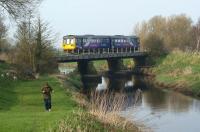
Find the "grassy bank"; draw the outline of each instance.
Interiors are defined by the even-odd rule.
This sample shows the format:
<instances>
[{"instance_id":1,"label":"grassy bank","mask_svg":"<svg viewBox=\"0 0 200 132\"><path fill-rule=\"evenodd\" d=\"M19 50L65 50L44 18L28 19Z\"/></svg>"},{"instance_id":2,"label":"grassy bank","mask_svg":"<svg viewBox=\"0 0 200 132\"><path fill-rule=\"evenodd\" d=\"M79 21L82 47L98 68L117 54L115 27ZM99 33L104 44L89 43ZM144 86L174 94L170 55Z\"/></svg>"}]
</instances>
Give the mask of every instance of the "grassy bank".
<instances>
[{"instance_id":1,"label":"grassy bank","mask_svg":"<svg viewBox=\"0 0 200 132\"><path fill-rule=\"evenodd\" d=\"M37 80L26 81L20 80L12 80L6 77L1 77L0 80L0 124L0 131L5 132L37 132L56 131L60 132L69 131L120 131L120 129L112 127L113 126L106 125L102 123L89 114L73 100L72 94L70 90L66 90L61 84L58 79L53 76L44 76ZM53 87L54 91L52 95L52 101L53 107L51 112L47 112L44 110L42 94L41 93L41 88L45 82L49 82L49 84ZM0 74L7 68L6 64L0 64Z\"/></svg>"},{"instance_id":2,"label":"grassy bank","mask_svg":"<svg viewBox=\"0 0 200 132\"><path fill-rule=\"evenodd\" d=\"M175 87L174 89L178 91L194 95L195 96L200 96L200 53L195 53L187 52L175 51L164 57L159 58L157 61L157 67L153 70L156 75L156 81L161 82L165 83L163 84L168 84L169 86L175 86L176 88Z\"/></svg>"}]
</instances>

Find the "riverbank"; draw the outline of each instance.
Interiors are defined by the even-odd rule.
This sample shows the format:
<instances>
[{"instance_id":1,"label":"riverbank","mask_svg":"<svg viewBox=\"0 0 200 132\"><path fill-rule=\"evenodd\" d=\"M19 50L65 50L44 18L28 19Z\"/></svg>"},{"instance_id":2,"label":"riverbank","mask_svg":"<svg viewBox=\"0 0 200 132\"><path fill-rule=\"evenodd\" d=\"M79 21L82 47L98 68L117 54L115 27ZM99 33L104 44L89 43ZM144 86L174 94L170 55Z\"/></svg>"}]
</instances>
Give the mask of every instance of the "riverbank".
<instances>
[{"instance_id":1,"label":"riverbank","mask_svg":"<svg viewBox=\"0 0 200 132\"><path fill-rule=\"evenodd\" d=\"M153 72L156 76L153 81L154 81L154 85L161 88L166 88L170 89L189 95L193 96L200 97L200 53L194 52L187 52L175 51L171 53L164 57L158 58L156 66L157 67L153 68Z\"/></svg>"},{"instance_id":2,"label":"riverbank","mask_svg":"<svg viewBox=\"0 0 200 132\"><path fill-rule=\"evenodd\" d=\"M0 125L0 130L4 132L25 132L30 131L39 132L54 131L58 132L63 131L61 132L74 131L97 131L101 132L114 131L123 131L123 129L109 124L104 123L100 121L95 117L87 112L87 110L80 106L74 99L74 93L68 89L66 89L58 79L54 76L45 75L47 76L42 76L36 80L14 80L5 76L0 78ZM41 92L41 88L45 83L47 82L53 87L54 91L52 95L52 101L53 107L51 113L44 110L43 102L43 98ZM6 64L0 64L0 74L4 73L4 70L10 66ZM68 84L67 87L71 87Z\"/></svg>"},{"instance_id":3,"label":"riverbank","mask_svg":"<svg viewBox=\"0 0 200 132\"><path fill-rule=\"evenodd\" d=\"M121 94L115 94L104 92L106 93L100 92L102 93L94 92L94 91L90 93L90 99L87 98L86 95L81 93L83 86L82 82L81 84L81 79L80 75L76 72L70 73L72 74L67 75L67 78L64 83L73 94L74 98L79 105L84 108L92 115L101 122L114 126L120 130L125 131L137 132L142 131L143 128L145 127L140 124L137 124L130 121L120 116L119 115L119 111L120 113L123 105L124 105L123 102L124 98L125 100L125 95ZM113 103L115 104L108 104L108 102L112 102L113 98L115 100ZM114 105L114 109L111 108L112 105ZM108 106L110 110L107 110ZM114 97L112 98L109 97Z\"/></svg>"}]
</instances>

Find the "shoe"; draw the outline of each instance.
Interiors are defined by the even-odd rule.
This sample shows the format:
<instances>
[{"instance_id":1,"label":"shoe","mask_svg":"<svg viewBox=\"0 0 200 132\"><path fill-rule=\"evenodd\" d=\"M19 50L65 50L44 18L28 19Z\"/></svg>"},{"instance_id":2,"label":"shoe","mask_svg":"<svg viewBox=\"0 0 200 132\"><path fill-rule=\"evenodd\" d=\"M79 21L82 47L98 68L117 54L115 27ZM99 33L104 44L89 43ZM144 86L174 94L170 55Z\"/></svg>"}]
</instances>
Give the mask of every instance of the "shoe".
<instances>
[{"instance_id":1,"label":"shoe","mask_svg":"<svg viewBox=\"0 0 200 132\"><path fill-rule=\"evenodd\" d=\"M52 109L47 110L50 112L51 110Z\"/></svg>"}]
</instances>

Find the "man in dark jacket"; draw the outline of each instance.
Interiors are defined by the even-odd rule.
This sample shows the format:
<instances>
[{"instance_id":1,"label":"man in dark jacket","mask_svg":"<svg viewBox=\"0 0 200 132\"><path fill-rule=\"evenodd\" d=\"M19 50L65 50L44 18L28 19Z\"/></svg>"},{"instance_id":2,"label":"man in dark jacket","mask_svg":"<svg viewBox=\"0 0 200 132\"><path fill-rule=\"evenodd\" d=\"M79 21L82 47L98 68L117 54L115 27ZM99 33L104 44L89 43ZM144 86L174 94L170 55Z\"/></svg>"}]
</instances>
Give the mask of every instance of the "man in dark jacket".
<instances>
[{"instance_id":1,"label":"man in dark jacket","mask_svg":"<svg viewBox=\"0 0 200 132\"><path fill-rule=\"evenodd\" d=\"M47 111L51 111L51 94L53 90L49 85L47 82L44 87L42 89L43 96L44 98L44 102L45 108Z\"/></svg>"}]
</instances>

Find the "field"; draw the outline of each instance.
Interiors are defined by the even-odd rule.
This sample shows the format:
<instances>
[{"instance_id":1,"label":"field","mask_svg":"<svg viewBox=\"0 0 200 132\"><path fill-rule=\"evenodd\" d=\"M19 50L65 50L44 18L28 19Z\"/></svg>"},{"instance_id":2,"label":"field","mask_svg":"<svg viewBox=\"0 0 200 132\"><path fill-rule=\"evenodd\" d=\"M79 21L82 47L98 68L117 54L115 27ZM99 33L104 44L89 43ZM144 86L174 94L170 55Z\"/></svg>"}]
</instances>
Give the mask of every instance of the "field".
<instances>
[{"instance_id":1,"label":"field","mask_svg":"<svg viewBox=\"0 0 200 132\"><path fill-rule=\"evenodd\" d=\"M80 131L78 130L87 131L109 131L110 127L106 126L98 121L93 117L86 112L83 108L78 106L76 102L73 99L70 91L65 89L61 84L58 79L53 76L44 76L37 80L24 81L22 80L13 80L6 77L1 77L0 80L0 125L0 132L35 132L58 131ZM43 102L43 98L41 92L41 87L46 83L44 82L48 82L53 87L54 91L52 95L52 101L53 107L51 113L44 110ZM4 73L2 71L8 67L5 63L4 65L0 64L0 73Z\"/></svg>"}]
</instances>

